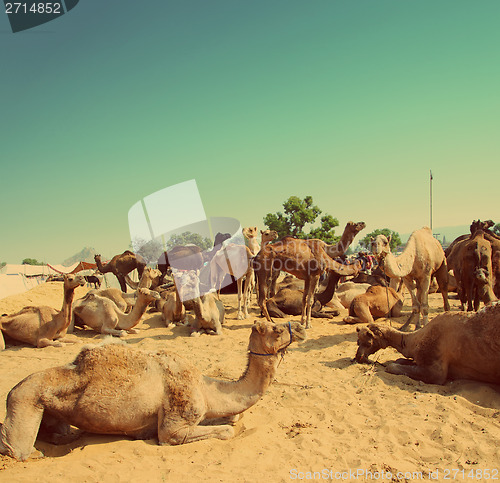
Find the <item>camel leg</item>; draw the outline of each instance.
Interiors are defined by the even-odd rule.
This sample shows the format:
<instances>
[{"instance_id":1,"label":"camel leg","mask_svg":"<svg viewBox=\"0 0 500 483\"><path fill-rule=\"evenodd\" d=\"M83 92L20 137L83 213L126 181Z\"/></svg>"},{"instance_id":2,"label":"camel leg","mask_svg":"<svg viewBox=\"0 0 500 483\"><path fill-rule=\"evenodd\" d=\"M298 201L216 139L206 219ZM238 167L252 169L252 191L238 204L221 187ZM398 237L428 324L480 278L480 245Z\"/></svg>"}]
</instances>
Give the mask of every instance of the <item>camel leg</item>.
<instances>
[{"instance_id":1,"label":"camel leg","mask_svg":"<svg viewBox=\"0 0 500 483\"><path fill-rule=\"evenodd\" d=\"M285 313L281 311L273 299L271 299L266 302L268 311L273 317L281 318L285 318L286 317Z\"/></svg>"},{"instance_id":2,"label":"camel leg","mask_svg":"<svg viewBox=\"0 0 500 483\"><path fill-rule=\"evenodd\" d=\"M242 309L242 295L243 289L242 291L243 283L243 277L241 277L237 280L238 300L238 307L237 318L238 320L242 320L245 318Z\"/></svg>"},{"instance_id":3,"label":"camel leg","mask_svg":"<svg viewBox=\"0 0 500 483\"><path fill-rule=\"evenodd\" d=\"M123 337L128 334L126 330L118 330L114 328L117 327L118 323L118 318L116 317L117 318L107 319L105 320L101 328L101 334L110 335L119 337Z\"/></svg>"},{"instance_id":4,"label":"camel leg","mask_svg":"<svg viewBox=\"0 0 500 483\"><path fill-rule=\"evenodd\" d=\"M447 264L444 260L439 269L435 273L436 280L439 288L442 295L444 307L444 311L450 311L450 307L448 297L448 287L449 277Z\"/></svg>"},{"instance_id":5,"label":"camel leg","mask_svg":"<svg viewBox=\"0 0 500 483\"><path fill-rule=\"evenodd\" d=\"M212 438L216 438L224 440L231 439L235 433L234 429L231 425L195 426L186 426L184 421L183 425L175 426L170 424L165 428L160 428L158 432L159 445L178 445Z\"/></svg>"},{"instance_id":6,"label":"camel leg","mask_svg":"<svg viewBox=\"0 0 500 483\"><path fill-rule=\"evenodd\" d=\"M127 285L125 279L125 278L123 275L118 273L118 274L115 273L116 276L120 285L121 289L122 292L127 293Z\"/></svg>"},{"instance_id":7,"label":"camel leg","mask_svg":"<svg viewBox=\"0 0 500 483\"><path fill-rule=\"evenodd\" d=\"M386 367L386 371L392 374L401 375L405 375L415 380L419 380L429 384L444 384L447 377L447 366L439 361L429 366L419 366L415 364L407 364L389 363Z\"/></svg>"},{"instance_id":8,"label":"camel leg","mask_svg":"<svg viewBox=\"0 0 500 483\"><path fill-rule=\"evenodd\" d=\"M3 334L0 329L0 351L5 349L5 341L3 335Z\"/></svg>"},{"instance_id":9,"label":"camel leg","mask_svg":"<svg viewBox=\"0 0 500 483\"><path fill-rule=\"evenodd\" d=\"M419 302L415 293L416 286L413 280L410 278L405 277L403 280L404 284L408 290L411 296L412 300L412 313L405 324L401 328L400 330L405 331L410 324L416 319L416 325L420 323L419 318L420 310L420 306Z\"/></svg>"},{"instance_id":10,"label":"camel leg","mask_svg":"<svg viewBox=\"0 0 500 483\"><path fill-rule=\"evenodd\" d=\"M257 276L257 282L259 287L258 300L258 304L261 310L261 314L265 316L268 321L271 321L271 318L269 314L267 306L268 292L268 288L266 272L260 270L255 272Z\"/></svg>"},{"instance_id":11,"label":"camel leg","mask_svg":"<svg viewBox=\"0 0 500 483\"><path fill-rule=\"evenodd\" d=\"M29 381L35 374L12 389L7 398L7 412L5 420L0 432L0 453L8 455L18 460L24 461L34 453L33 456L44 456L34 448L34 445L43 415L44 409L38 401L39 394L38 390L33 391L33 388Z\"/></svg>"},{"instance_id":12,"label":"camel leg","mask_svg":"<svg viewBox=\"0 0 500 483\"><path fill-rule=\"evenodd\" d=\"M354 301L351 305L352 310L352 314L348 316L343 319L344 322L349 324L360 323L373 323L374 321L373 317L369 309L368 305L364 304L355 304Z\"/></svg>"},{"instance_id":13,"label":"camel leg","mask_svg":"<svg viewBox=\"0 0 500 483\"><path fill-rule=\"evenodd\" d=\"M469 283L466 288L467 312L468 310L469 312L473 310L473 304L472 304L474 296L474 280L472 279L467 281L469 281Z\"/></svg>"},{"instance_id":14,"label":"camel leg","mask_svg":"<svg viewBox=\"0 0 500 483\"><path fill-rule=\"evenodd\" d=\"M417 298L419 302L420 306L420 311L422 315L422 327L428 323L428 314L429 310L428 301L428 295L430 284L431 277L429 273L417 286ZM416 329L420 328L420 320L418 320L416 324Z\"/></svg>"},{"instance_id":15,"label":"camel leg","mask_svg":"<svg viewBox=\"0 0 500 483\"><path fill-rule=\"evenodd\" d=\"M304 292L305 298L305 302L303 299L303 314L305 311L306 323L305 328L311 328L311 318L312 306L314 302L314 294L318 285L320 274L319 274L310 275L308 281L306 281L306 286Z\"/></svg>"},{"instance_id":16,"label":"camel leg","mask_svg":"<svg viewBox=\"0 0 500 483\"><path fill-rule=\"evenodd\" d=\"M62 342L58 341L54 341L47 338L42 338L37 341L37 348L42 348L50 346L57 347L61 347L63 346Z\"/></svg>"}]
</instances>

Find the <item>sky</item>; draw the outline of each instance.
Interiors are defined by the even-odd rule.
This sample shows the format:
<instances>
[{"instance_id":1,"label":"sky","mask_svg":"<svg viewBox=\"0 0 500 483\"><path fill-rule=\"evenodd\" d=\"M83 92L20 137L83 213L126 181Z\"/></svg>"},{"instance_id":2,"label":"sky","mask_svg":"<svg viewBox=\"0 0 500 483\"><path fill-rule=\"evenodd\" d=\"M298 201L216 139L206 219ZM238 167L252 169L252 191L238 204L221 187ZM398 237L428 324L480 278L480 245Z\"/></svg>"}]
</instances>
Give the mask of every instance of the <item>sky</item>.
<instances>
[{"instance_id":1,"label":"sky","mask_svg":"<svg viewBox=\"0 0 500 483\"><path fill-rule=\"evenodd\" d=\"M311 195L316 205L339 220L338 234L349 220L366 222L365 234L384 226L404 234L429 224L429 169L433 174L433 226L468 225L474 218L499 220L500 129L500 2L496 0L413 0L314 0L152 0L148 2L81 0L73 10L55 20L27 31L12 34L5 12L0 14L0 260L15 264L28 257L58 263L87 246L112 256L129 247L128 210L141 199L166 187L195 178L207 216L237 217L243 226L263 226L263 216L280 210L287 197ZM165 217L179 208L173 203L164 206Z\"/></svg>"}]
</instances>

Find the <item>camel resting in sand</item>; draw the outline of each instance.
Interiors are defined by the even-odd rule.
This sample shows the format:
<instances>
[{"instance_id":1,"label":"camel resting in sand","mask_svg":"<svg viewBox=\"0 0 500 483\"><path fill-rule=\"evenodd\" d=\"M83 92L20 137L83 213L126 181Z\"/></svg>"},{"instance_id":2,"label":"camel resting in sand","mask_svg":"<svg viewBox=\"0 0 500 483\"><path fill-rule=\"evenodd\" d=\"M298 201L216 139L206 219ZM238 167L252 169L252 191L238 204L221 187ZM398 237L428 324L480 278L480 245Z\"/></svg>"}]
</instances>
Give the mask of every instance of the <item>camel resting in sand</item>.
<instances>
[{"instance_id":1,"label":"camel resting in sand","mask_svg":"<svg viewBox=\"0 0 500 483\"><path fill-rule=\"evenodd\" d=\"M84 286L86 282L82 275L64 275L64 297L62 307L60 311L48 306L31 306L25 307L20 311L11 315L5 315L0 317L0 350L5 349L5 344L2 332L13 339L30 344L36 347L41 348L49 346L54 346L59 347L63 345L62 342L71 343L77 342L69 336L66 336L67 330L71 320L72 305L75 289L79 286Z\"/></svg>"},{"instance_id":2,"label":"camel resting in sand","mask_svg":"<svg viewBox=\"0 0 500 483\"><path fill-rule=\"evenodd\" d=\"M89 293L84 298L77 301L73 309L74 319L75 325L82 326L87 326L98 332L122 337L129 333L137 333L137 329L133 329L140 321L149 303L160 298L158 293L145 288L142 288L137 291L137 300L131 312L127 314L120 310L109 298L103 297L95 293Z\"/></svg>"},{"instance_id":3,"label":"camel resting in sand","mask_svg":"<svg viewBox=\"0 0 500 483\"><path fill-rule=\"evenodd\" d=\"M368 356L388 346L393 347L406 357L386 366L386 370L393 374L406 375L414 379L433 384L443 384L448 379L469 379L496 384L500 384L500 303L494 303L475 313L459 312L440 314L421 329L412 333L406 333L387 326L372 324L358 329L358 348L355 359L359 362L368 362Z\"/></svg>"},{"instance_id":4,"label":"camel resting in sand","mask_svg":"<svg viewBox=\"0 0 500 483\"><path fill-rule=\"evenodd\" d=\"M365 293L357 296L353 299L349 308L349 316L345 317L343 321L350 324L359 323L373 323L375 318L386 317L399 317L402 309L403 303L400 297L394 289L390 287L384 287L376 285L369 287Z\"/></svg>"},{"instance_id":5,"label":"camel resting in sand","mask_svg":"<svg viewBox=\"0 0 500 483\"><path fill-rule=\"evenodd\" d=\"M121 343L107 344L84 348L71 364L44 370L28 376L11 390L7 397L7 411L4 423L0 431L0 453L25 461L35 450L34 445L40 426L57 427L60 434L68 433L70 424L90 433L126 435L138 439L158 438L159 445L177 445L210 438L229 439L235 435L232 425L238 419L238 415L257 403L273 380L282 354L292 342L306 340L305 329L297 322L278 325L266 322L256 322L252 328L248 348L248 364L240 380L231 382L219 380L203 375L195 363L186 361L165 349L152 352L141 351ZM226 417L224 424L204 425L199 423Z\"/></svg>"}]
</instances>

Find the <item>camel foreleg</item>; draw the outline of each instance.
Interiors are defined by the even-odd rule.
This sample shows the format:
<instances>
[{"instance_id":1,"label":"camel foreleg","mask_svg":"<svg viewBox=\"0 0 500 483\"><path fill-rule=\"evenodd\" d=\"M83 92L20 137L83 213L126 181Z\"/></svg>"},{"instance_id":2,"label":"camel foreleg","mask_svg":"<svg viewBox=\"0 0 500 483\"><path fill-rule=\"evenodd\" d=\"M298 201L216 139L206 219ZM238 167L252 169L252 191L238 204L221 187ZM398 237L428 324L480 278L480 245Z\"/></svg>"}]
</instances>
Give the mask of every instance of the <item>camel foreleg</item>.
<instances>
[{"instance_id":1,"label":"camel foreleg","mask_svg":"<svg viewBox=\"0 0 500 483\"><path fill-rule=\"evenodd\" d=\"M5 348L5 341L3 335L3 334L0 329L0 351L4 350Z\"/></svg>"},{"instance_id":2,"label":"camel foreleg","mask_svg":"<svg viewBox=\"0 0 500 483\"><path fill-rule=\"evenodd\" d=\"M241 277L237 280L238 300L238 305L237 318L238 320L242 320L245 318L242 309L243 286L243 277Z\"/></svg>"},{"instance_id":3,"label":"camel foreleg","mask_svg":"<svg viewBox=\"0 0 500 483\"><path fill-rule=\"evenodd\" d=\"M405 375L415 380L419 380L431 384L444 384L447 377L447 367L441 363L436 363L430 366L421 366L414 364L389 363L386 367L386 371L392 374L401 375Z\"/></svg>"},{"instance_id":4,"label":"camel foreleg","mask_svg":"<svg viewBox=\"0 0 500 483\"><path fill-rule=\"evenodd\" d=\"M420 321L417 321L416 325L416 329L425 326L428 322L428 311L429 313L428 297L431 278L430 273L420 281L417 286L417 298L419 302L420 310L422 317L422 323L420 326Z\"/></svg>"},{"instance_id":5,"label":"camel foreleg","mask_svg":"<svg viewBox=\"0 0 500 483\"><path fill-rule=\"evenodd\" d=\"M235 431L231 425L224 425L202 426L195 426L175 428L170 427L158 433L159 445L178 445L203 440L213 438L224 440L230 439L234 437Z\"/></svg>"},{"instance_id":6,"label":"camel foreleg","mask_svg":"<svg viewBox=\"0 0 500 483\"><path fill-rule=\"evenodd\" d=\"M402 326L400 330L405 331L409 326L409 325L415 321L415 325L418 326L420 325L420 306L419 301L416 295L416 285L412 278L405 277L403 280L404 284L408 290L411 296L412 300L412 312L406 323Z\"/></svg>"}]
</instances>

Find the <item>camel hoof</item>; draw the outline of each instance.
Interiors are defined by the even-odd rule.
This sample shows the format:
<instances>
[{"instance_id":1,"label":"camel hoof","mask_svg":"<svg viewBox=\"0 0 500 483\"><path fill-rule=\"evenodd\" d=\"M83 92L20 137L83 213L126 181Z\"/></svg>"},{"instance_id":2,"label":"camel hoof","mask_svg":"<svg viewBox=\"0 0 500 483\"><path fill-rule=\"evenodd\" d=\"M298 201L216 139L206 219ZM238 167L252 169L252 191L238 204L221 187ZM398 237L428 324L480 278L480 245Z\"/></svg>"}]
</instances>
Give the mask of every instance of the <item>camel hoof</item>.
<instances>
[{"instance_id":1,"label":"camel hoof","mask_svg":"<svg viewBox=\"0 0 500 483\"><path fill-rule=\"evenodd\" d=\"M125 330L121 330L120 332L119 330L119 335L117 335L121 338L126 336L127 335L127 331Z\"/></svg>"},{"instance_id":2,"label":"camel hoof","mask_svg":"<svg viewBox=\"0 0 500 483\"><path fill-rule=\"evenodd\" d=\"M243 314L239 313L237 317L238 320L244 320L244 318Z\"/></svg>"},{"instance_id":3,"label":"camel hoof","mask_svg":"<svg viewBox=\"0 0 500 483\"><path fill-rule=\"evenodd\" d=\"M171 322L169 322L166 327L168 328L172 328L176 326L175 323Z\"/></svg>"},{"instance_id":4,"label":"camel hoof","mask_svg":"<svg viewBox=\"0 0 500 483\"><path fill-rule=\"evenodd\" d=\"M235 434L235 431L233 427L231 426L227 426L227 428L223 428L221 431L220 435L217 437L220 439L225 440L233 438Z\"/></svg>"},{"instance_id":5,"label":"camel hoof","mask_svg":"<svg viewBox=\"0 0 500 483\"><path fill-rule=\"evenodd\" d=\"M195 332L197 331L193 332L192 332L190 336L193 337L198 337L200 336L200 332Z\"/></svg>"},{"instance_id":6,"label":"camel hoof","mask_svg":"<svg viewBox=\"0 0 500 483\"><path fill-rule=\"evenodd\" d=\"M131 329L127 330L127 333L132 334L138 334L139 332L139 330L135 329Z\"/></svg>"}]
</instances>

